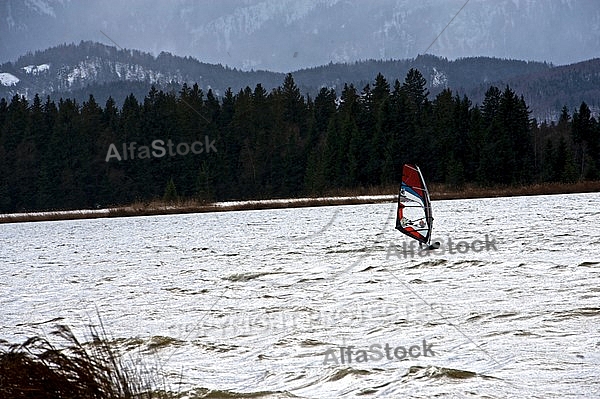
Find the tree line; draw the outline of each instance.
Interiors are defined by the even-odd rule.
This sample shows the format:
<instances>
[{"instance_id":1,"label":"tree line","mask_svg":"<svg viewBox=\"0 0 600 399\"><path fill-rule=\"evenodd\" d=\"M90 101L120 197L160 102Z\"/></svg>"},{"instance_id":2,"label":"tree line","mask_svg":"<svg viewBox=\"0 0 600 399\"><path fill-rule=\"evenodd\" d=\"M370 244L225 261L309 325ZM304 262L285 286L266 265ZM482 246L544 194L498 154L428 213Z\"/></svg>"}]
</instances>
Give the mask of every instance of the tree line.
<instances>
[{"instance_id":1,"label":"tree line","mask_svg":"<svg viewBox=\"0 0 600 399\"><path fill-rule=\"evenodd\" d=\"M115 205L161 198L191 198L205 201L322 195L335 190L398 184L403 163L410 162L420 166L428 181L444 183L456 188L468 183L484 186L595 179L599 178L600 148L600 126L585 103L571 114L565 106L557 123L539 123L531 117L525 101L510 88L489 87L482 103L478 105L446 88L431 100L423 74L411 68L403 81L391 84L380 74L360 90L350 83L339 92L323 86L316 96L302 95L291 74L286 76L282 85L268 92L261 84L233 93L230 88L220 99L210 89L206 93L197 86L182 85L178 91L165 92L152 87L141 102L131 93L119 109L111 97L102 108L92 95L80 105L74 99L42 100L37 94L31 102L17 95L8 100L0 98L0 212L82 208Z\"/></svg>"}]
</instances>

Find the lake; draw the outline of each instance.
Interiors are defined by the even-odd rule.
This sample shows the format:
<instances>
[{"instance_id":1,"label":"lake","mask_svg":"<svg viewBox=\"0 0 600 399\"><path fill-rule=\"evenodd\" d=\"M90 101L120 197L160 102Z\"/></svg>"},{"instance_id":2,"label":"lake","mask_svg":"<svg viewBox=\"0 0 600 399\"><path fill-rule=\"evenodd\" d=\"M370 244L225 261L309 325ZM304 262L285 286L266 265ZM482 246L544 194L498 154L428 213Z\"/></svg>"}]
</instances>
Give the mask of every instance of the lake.
<instances>
[{"instance_id":1,"label":"lake","mask_svg":"<svg viewBox=\"0 0 600 399\"><path fill-rule=\"evenodd\" d=\"M415 398L600 397L600 193L584 194L434 201L434 238L443 244L439 250L422 252L395 228L395 203L288 209L9 224L0 225L0 338L18 344L33 335L48 335L56 324L69 325L80 339L89 339L89 326L101 323L112 343L139 369L163 376L157 388L203 394L281 398L411 397Z\"/></svg>"}]
</instances>

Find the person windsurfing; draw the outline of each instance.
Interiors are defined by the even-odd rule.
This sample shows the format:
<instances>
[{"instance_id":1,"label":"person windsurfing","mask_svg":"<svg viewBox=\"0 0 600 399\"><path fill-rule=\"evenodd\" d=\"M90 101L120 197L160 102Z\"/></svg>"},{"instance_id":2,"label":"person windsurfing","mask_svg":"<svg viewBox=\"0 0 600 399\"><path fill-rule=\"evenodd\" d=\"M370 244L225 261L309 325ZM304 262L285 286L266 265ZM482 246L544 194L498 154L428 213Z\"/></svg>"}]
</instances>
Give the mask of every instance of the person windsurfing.
<instances>
[{"instance_id":1,"label":"person windsurfing","mask_svg":"<svg viewBox=\"0 0 600 399\"><path fill-rule=\"evenodd\" d=\"M429 249L436 249L440 247L440 242L431 243L431 235L433 223L433 219L429 194L421 172L417 165L405 164L403 168L402 180L399 192L396 228L404 234L418 241Z\"/></svg>"}]
</instances>

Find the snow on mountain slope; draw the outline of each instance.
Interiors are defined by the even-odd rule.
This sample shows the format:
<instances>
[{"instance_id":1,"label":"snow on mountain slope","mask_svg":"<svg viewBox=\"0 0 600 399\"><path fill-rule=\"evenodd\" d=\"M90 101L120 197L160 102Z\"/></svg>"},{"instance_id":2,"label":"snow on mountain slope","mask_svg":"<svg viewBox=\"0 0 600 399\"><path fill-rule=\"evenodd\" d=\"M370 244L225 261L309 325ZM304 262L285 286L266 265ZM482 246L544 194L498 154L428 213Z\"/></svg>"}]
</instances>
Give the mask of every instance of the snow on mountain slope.
<instances>
[{"instance_id":1,"label":"snow on mountain slope","mask_svg":"<svg viewBox=\"0 0 600 399\"><path fill-rule=\"evenodd\" d=\"M50 69L50 65L48 64L42 64L40 65L30 65L20 68L22 69L27 73L37 75L41 73L46 72Z\"/></svg>"},{"instance_id":2,"label":"snow on mountain slope","mask_svg":"<svg viewBox=\"0 0 600 399\"><path fill-rule=\"evenodd\" d=\"M15 76L9 73L3 72L4 73L0 73L0 85L7 86L13 86L17 84L20 80Z\"/></svg>"},{"instance_id":3,"label":"snow on mountain slope","mask_svg":"<svg viewBox=\"0 0 600 399\"><path fill-rule=\"evenodd\" d=\"M480 56L546 61L558 64L566 64L597 57L600 46L600 8L596 0L471 0L458 14L466 0L243 0L198 1L190 0L163 1L159 0L92 0L80 1L58 0L4 0L0 5L0 62L13 60L27 52L82 40L99 41L112 46L113 42L124 48L135 48L158 55L162 51L183 56L191 56L208 63L223 64L242 69L264 69L284 72L335 62L349 62L368 59L413 58L425 52L450 58ZM436 39L450 21L446 30Z\"/></svg>"},{"instance_id":4,"label":"snow on mountain slope","mask_svg":"<svg viewBox=\"0 0 600 399\"><path fill-rule=\"evenodd\" d=\"M431 83L433 87L447 87L448 82L448 78L446 74L442 71L439 70L435 67L433 67L432 81Z\"/></svg>"}]
</instances>

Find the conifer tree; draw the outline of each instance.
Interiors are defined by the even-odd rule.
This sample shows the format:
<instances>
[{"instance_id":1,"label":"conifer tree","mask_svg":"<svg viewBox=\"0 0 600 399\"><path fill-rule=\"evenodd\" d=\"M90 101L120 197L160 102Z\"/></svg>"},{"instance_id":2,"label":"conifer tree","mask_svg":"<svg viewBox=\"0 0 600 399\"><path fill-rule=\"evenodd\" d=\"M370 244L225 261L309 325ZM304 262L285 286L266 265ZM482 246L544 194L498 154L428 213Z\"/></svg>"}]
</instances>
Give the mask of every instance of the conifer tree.
<instances>
[{"instance_id":1,"label":"conifer tree","mask_svg":"<svg viewBox=\"0 0 600 399\"><path fill-rule=\"evenodd\" d=\"M600 177L598 161L600 163L600 133L597 128L595 119L591 115L591 110L585 102L582 102L578 111L573 114L572 129L573 140L578 147L578 156L581 167L580 172L581 176L588 179L595 179Z\"/></svg>"},{"instance_id":2,"label":"conifer tree","mask_svg":"<svg viewBox=\"0 0 600 399\"><path fill-rule=\"evenodd\" d=\"M177 193L177 191L173 178L170 178L167 183L164 193L163 197L163 201L170 203L174 203L174 202L178 201L179 197Z\"/></svg>"},{"instance_id":3,"label":"conifer tree","mask_svg":"<svg viewBox=\"0 0 600 399\"><path fill-rule=\"evenodd\" d=\"M383 152L382 181L386 184L397 183L401 180L402 165L407 162L415 162L415 149L410 144L410 137L416 130L414 126L414 119L411 115L408 105L408 96L397 79L394 84L394 88L390 95L389 102L389 112L387 125L390 127L384 144Z\"/></svg>"},{"instance_id":4,"label":"conifer tree","mask_svg":"<svg viewBox=\"0 0 600 399\"><path fill-rule=\"evenodd\" d=\"M426 87L427 82L419 70L411 68L406 75L404 83L402 87L407 96L410 106L417 114L421 112L428 100L429 91Z\"/></svg>"}]
</instances>

